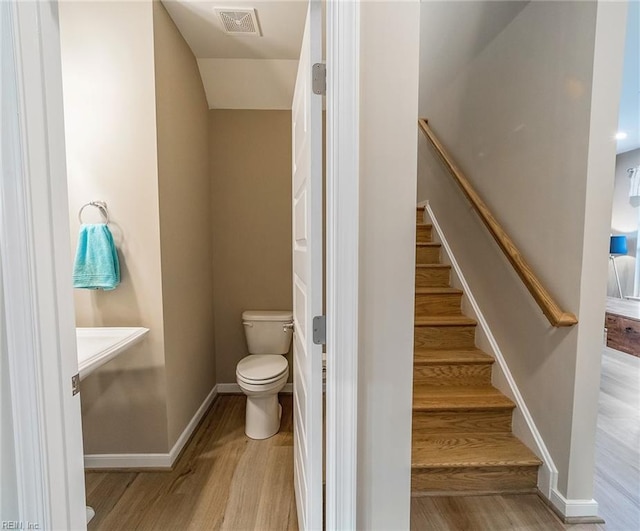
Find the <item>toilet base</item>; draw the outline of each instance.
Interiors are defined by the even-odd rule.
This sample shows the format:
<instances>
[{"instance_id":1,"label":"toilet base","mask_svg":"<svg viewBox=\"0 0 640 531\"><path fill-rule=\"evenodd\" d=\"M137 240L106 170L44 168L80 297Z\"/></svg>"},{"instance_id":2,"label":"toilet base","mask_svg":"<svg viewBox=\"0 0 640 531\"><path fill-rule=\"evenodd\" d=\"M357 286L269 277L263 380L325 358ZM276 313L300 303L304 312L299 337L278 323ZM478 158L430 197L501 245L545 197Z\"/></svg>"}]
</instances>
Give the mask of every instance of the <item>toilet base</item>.
<instances>
[{"instance_id":1,"label":"toilet base","mask_svg":"<svg viewBox=\"0 0 640 531\"><path fill-rule=\"evenodd\" d=\"M278 432L280 427L282 412L282 407L278 400L278 393L266 396L247 396L245 426L245 433L249 438L258 440L270 438Z\"/></svg>"}]
</instances>

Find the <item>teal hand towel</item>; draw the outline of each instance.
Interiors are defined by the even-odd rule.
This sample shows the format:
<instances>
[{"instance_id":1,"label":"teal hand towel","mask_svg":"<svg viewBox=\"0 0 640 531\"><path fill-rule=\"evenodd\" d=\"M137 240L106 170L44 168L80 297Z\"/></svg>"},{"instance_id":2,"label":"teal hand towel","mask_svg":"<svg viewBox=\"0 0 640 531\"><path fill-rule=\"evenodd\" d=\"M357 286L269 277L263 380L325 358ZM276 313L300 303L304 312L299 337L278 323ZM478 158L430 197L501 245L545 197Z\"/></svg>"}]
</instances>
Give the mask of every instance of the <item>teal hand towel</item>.
<instances>
[{"instance_id":1,"label":"teal hand towel","mask_svg":"<svg viewBox=\"0 0 640 531\"><path fill-rule=\"evenodd\" d=\"M74 288L113 290L120 282L120 270L117 252L111 232L106 224L83 224L80 229L73 274L73 280Z\"/></svg>"}]
</instances>

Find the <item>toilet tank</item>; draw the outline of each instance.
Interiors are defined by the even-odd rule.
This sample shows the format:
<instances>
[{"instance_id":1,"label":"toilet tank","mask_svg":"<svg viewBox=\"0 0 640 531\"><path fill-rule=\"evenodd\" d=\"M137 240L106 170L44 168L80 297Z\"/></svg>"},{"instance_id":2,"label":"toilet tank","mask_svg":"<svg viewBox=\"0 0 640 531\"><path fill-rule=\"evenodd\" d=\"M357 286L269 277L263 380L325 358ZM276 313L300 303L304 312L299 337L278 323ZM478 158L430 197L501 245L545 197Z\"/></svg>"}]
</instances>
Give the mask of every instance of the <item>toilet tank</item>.
<instances>
[{"instance_id":1,"label":"toilet tank","mask_svg":"<svg viewBox=\"0 0 640 531\"><path fill-rule=\"evenodd\" d=\"M293 333L292 325L293 321L293 315L291 311L254 311L248 310L243 312L242 317L244 329L248 347L249 354L272 354L285 355L289 350Z\"/></svg>"}]
</instances>

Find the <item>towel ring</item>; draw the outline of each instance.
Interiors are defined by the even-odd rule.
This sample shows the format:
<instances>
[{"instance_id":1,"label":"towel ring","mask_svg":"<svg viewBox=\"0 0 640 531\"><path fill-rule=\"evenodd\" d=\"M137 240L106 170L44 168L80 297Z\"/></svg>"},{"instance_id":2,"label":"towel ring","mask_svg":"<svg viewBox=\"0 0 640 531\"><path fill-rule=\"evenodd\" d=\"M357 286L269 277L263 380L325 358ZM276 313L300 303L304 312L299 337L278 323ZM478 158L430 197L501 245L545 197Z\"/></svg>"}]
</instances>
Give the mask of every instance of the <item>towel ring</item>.
<instances>
[{"instance_id":1,"label":"towel ring","mask_svg":"<svg viewBox=\"0 0 640 531\"><path fill-rule=\"evenodd\" d=\"M97 208L101 213L105 219L105 223L109 225L109 215L106 202L102 201L92 201L83 205L80 209L78 214L78 218L81 224L83 224L82 217L82 212L86 207L91 206Z\"/></svg>"}]
</instances>

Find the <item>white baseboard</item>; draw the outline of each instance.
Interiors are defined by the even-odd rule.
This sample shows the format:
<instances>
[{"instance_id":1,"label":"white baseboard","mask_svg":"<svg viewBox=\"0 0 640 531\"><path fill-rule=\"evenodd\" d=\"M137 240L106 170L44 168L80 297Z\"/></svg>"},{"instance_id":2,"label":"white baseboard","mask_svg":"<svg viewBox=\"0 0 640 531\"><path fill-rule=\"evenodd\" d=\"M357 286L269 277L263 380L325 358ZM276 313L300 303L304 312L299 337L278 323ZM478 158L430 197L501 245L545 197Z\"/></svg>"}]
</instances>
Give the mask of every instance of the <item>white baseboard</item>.
<instances>
[{"instance_id":1,"label":"white baseboard","mask_svg":"<svg viewBox=\"0 0 640 531\"><path fill-rule=\"evenodd\" d=\"M186 444L202 418L215 398L219 393L218 389L219 385L215 385L198 409L176 442L168 453L128 454L89 454L84 456L84 460L85 468L92 469L110 469L127 468L136 469L141 468L170 469Z\"/></svg>"},{"instance_id":2,"label":"white baseboard","mask_svg":"<svg viewBox=\"0 0 640 531\"><path fill-rule=\"evenodd\" d=\"M217 386L218 394L242 394L242 390L237 383L218 383ZM289 394L293 393L293 383L286 383L283 389L280 393Z\"/></svg>"},{"instance_id":3,"label":"white baseboard","mask_svg":"<svg viewBox=\"0 0 640 531\"><path fill-rule=\"evenodd\" d=\"M552 499L552 494L557 489L558 472L553 460L517 386L499 346L489 327L452 251L427 200L417 205L425 207L426 215L430 220L442 245L443 255L448 259L464 293L474 317L478 322L478 335L482 334L486 344L486 350L493 356L497 363L497 368L501 376L501 385L494 383L501 391L509 396L516 403L517 408L514 413L513 432L518 437L543 461L538 474L538 488L541 494L556 506ZM570 516L563 512L563 516Z\"/></svg>"},{"instance_id":4,"label":"white baseboard","mask_svg":"<svg viewBox=\"0 0 640 531\"><path fill-rule=\"evenodd\" d=\"M597 518L598 512L598 504L595 500L569 499L565 498L562 494L558 492L554 487L551 491L550 501L557 510L566 518Z\"/></svg>"},{"instance_id":5,"label":"white baseboard","mask_svg":"<svg viewBox=\"0 0 640 531\"><path fill-rule=\"evenodd\" d=\"M147 454L86 454L84 457L84 463L85 469L142 469L146 468L155 469L165 469L170 470L172 465L170 458L169 453L149 453Z\"/></svg>"},{"instance_id":6,"label":"white baseboard","mask_svg":"<svg viewBox=\"0 0 640 531\"><path fill-rule=\"evenodd\" d=\"M208 410L213 401L219 393L216 385L215 385L196 412L189 423L185 428L182 433L173 446L169 453L171 467L180 454L182 450L199 424L202 418Z\"/></svg>"}]
</instances>

